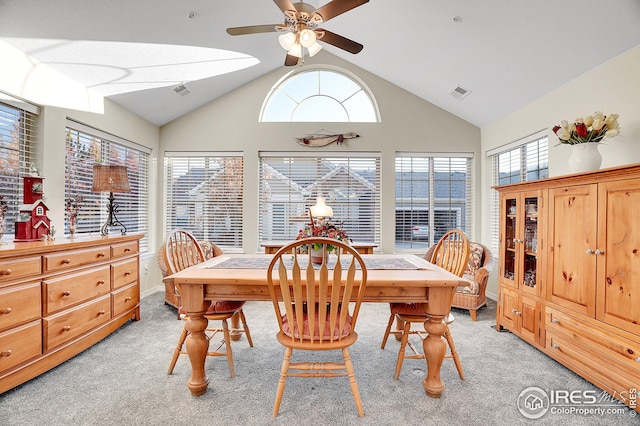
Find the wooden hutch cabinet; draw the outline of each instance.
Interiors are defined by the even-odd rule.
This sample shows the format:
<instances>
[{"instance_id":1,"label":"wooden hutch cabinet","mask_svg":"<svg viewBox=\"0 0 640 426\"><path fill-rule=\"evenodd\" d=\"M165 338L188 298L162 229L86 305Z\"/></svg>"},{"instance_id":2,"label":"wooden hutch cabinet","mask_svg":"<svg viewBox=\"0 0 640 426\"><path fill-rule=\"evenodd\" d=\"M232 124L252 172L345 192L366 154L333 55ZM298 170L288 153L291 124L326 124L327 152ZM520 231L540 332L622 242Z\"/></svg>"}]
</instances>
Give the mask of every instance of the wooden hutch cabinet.
<instances>
[{"instance_id":1,"label":"wooden hutch cabinet","mask_svg":"<svg viewBox=\"0 0 640 426\"><path fill-rule=\"evenodd\" d=\"M499 270L499 296L496 322L498 329L508 329L594 384L625 403L630 404L629 395L637 391L640 384L640 217L640 164L497 187L500 193Z\"/></svg>"},{"instance_id":2,"label":"wooden hutch cabinet","mask_svg":"<svg viewBox=\"0 0 640 426\"><path fill-rule=\"evenodd\" d=\"M134 235L106 237L83 237L45 242L37 241L0 244L0 394L60 364L96 343L114 331L130 319L140 320L139 259L139 241L143 235Z\"/></svg>"}]
</instances>

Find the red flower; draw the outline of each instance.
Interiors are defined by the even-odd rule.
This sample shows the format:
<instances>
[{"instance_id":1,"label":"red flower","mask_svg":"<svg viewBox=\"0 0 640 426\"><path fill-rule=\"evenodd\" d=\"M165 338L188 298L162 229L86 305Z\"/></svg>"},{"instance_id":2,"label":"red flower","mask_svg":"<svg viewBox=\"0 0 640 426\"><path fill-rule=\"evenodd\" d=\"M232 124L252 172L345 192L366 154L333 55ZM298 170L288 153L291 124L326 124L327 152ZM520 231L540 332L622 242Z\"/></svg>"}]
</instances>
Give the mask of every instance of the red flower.
<instances>
[{"instance_id":1,"label":"red flower","mask_svg":"<svg viewBox=\"0 0 640 426\"><path fill-rule=\"evenodd\" d=\"M576 123L576 132L579 138L580 137L585 137L588 135L588 131L587 126L583 123Z\"/></svg>"}]
</instances>

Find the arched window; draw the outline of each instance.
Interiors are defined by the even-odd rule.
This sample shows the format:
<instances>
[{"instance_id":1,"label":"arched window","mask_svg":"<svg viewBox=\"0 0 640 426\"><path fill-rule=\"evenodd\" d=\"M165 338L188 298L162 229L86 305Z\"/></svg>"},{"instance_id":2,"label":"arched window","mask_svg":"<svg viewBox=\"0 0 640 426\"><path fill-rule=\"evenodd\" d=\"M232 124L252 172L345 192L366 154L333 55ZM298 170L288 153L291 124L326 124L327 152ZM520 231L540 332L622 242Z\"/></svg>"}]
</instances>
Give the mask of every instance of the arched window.
<instances>
[{"instance_id":1,"label":"arched window","mask_svg":"<svg viewBox=\"0 0 640 426\"><path fill-rule=\"evenodd\" d=\"M354 76L343 70L321 68L300 68L284 76L271 90L264 101L260 118L260 122L380 122L378 109L373 96L367 87Z\"/></svg>"}]
</instances>

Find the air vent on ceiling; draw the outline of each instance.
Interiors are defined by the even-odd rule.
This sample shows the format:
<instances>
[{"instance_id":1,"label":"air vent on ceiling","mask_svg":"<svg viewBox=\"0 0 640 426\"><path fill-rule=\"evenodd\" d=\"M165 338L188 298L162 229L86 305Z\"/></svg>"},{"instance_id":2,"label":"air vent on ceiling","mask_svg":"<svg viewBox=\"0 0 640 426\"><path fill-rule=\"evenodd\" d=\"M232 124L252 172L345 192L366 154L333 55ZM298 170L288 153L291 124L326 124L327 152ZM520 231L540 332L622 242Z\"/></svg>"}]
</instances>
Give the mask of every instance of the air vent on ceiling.
<instances>
[{"instance_id":1,"label":"air vent on ceiling","mask_svg":"<svg viewBox=\"0 0 640 426\"><path fill-rule=\"evenodd\" d=\"M185 84L181 84L174 87L173 86L173 91L181 96L185 96L191 93L189 89L187 88Z\"/></svg>"},{"instance_id":2,"label":"air vent on ceiling","mask_svg":"<svg viewBox=\"0 0 640 426\"><path fill-rule=\"evenodd\" d=\"M455 86L449 93L455 98L459 100L461 100L465 98L471 91L460 86Z\"/></svg>"}]
</instances>

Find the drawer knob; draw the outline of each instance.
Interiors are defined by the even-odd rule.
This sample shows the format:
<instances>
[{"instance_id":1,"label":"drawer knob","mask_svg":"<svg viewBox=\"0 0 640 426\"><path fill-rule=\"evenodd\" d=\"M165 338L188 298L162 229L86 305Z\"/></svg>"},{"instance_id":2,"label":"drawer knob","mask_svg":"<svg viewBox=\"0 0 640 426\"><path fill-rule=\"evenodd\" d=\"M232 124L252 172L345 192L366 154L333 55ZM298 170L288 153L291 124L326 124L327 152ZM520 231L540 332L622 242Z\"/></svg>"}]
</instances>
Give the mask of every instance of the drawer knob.
<instances>
[{"instance_id":1,"label":"drawer knob","mask_svg":"<svg viewBox=\"0 0 640 426\"><path fill-rule=\"evenodd\" d=\"M96 283L99 285L101 285L105 284L105 281L104 280L100 280Z\"/></svg>"},{"instance_id":2,"label":"drawer knob","mask_svg":"<svg viewBox=\"0 0 640 426\"><path fill-rule=\"evenodd\" d=\"M559 322L560 321L556 318L552 318L551 322L555 324L558 324Z\"/></svg>"},{"instance_id":3,"label":"drawer knob","mask_svg":"<svg viewBox=\"0 0 640 426\"><path fill-rule=\"evenodd\" d=\"M0 310L0 314L8 314L12 312L12 308L10 307L5 307Z\"/></svg>"},{"instance_id":4,"label":"drawer knob","mask_svg":"<svg viewBox=\"0 0 640 426\"><path fill-rule=\"evenodd\" d=\"M636 357L635 361L636 359L636 362L639 362L640 364L640 357Z\"/></svg>"},{"instance_id":5,"label":"drawer knob","mask_svg":"<svg viewBox=\"0 0 640 426\"><path fill-rule=\"evenodd\" d=\"M587 249L586 252L586 254L594 254L594 250L590 249Z\"/></svg>"},{"instance_id":6,"label":"drawer knob","mask_svg":"<svg viewBox=\"0 0 640 426\"><path fill-rule=\"evenodd\" d=\"M69 331L71 330L71 326L67 325L66 325L62 327L62 330L65 331Z\"/></svg>"},{"instance_id":7,"label":"drawer knob","mask_svg":"<svg viewBox=\"0 0 640 426\"><path fill-rule=\"evenodd\" d=\"M98 258L103 257L105 257L105 253L103 252L99 252L97 255Z\"/></svg>"},{"instance_id":8,"label":"drawer knob","mask_svg":"<svg viewBox=\"0 0 640 426\"><path fill-rule=\"evenodd\" d=\"M72 261L68 258L64 259L62 259L61 262L63 264L70 264L71 262Z\"/></svg>"},{"instance_id":9,"label":"drawer knob","mask_svg":"<svg viewBox=\"0 0 640 426\"><path fill-rule=\"evenodd\" d=\"M12 272L12 270L10 269L6 269L4 270L0 270L0 276L6 276L11 274Z\"/></svg>"},{"instance_id":10,"label":"drawer knob","mask_svg":"<svg viewBox=\"0 0 640 426\"><path fill-rule=\"evenodd\" d=\"M130 297L126 297L125 299L125 303L130 301L133 299Z\"/></svg>"},{"instance_id":11,"label":"drawer knob","mask_svg":"<svg viewBox=\"0 0 640 426\"><path fill-rule=\"evenodd\" d=\"M100 310L99 312L98 310L98 315L103 315L105 314L105 310Z\"/></svg>"},{"instance_id":12,"label":"drawer knob","mask_svg":"<svg viewBox=\"0 0 640 426\"><path fill-rule=\"evenodd\" d=\"M559 349L559 345L555 344L557 343L552 343L551 346L553 349Z\"/></svg>"},{"instance_id":13,"label":"drawer knob","mask_svg":"<svg viewBox=\"0 0 640 426\"><path fill-rule=\"evenodd\" d=\"M596 249L594 253L597 255L601 255L604 254L604 251L597 249Z\"/></svg>"},{"instance_id":14,"label":"drawer knob","mask_svg":"<svg viewBox=\"0 0 640 426\"><path fill-rule=\"evenodd\" d=\"M62 292L62 296L70 296L71 292L67 290Z\"/></svg>"},{"instance_id":15,"label":"drawer knob","mask_svg":"<svg viewBox=\"0 0 640 426\"><path fill-rule=\"evenodd\" d=\"M126 276L131 275L131 271L127 270L129 271L125 271L124 274Z\"/></svg>"},{"instance_id":16,"label":"drawer knob","mask_svg":"<svg viewBox=\"0 0 640 426\"><path fill-rule=\"evenodd\" d=\"M9 350L5 350L1 352L0 353L0 357L8 357L12 354L12 350L8 349Z\"/></svg>"},{"instance_id":17,"label":"drawer knob","mask_svg":"<svg viewBox=\"0 0 640 426\"><path fill-rule=\"evenodd\" d=\"M132 250L130 248L126 248L125 247L124 252L129 252Z\"/></svg>"}]
</instances>

